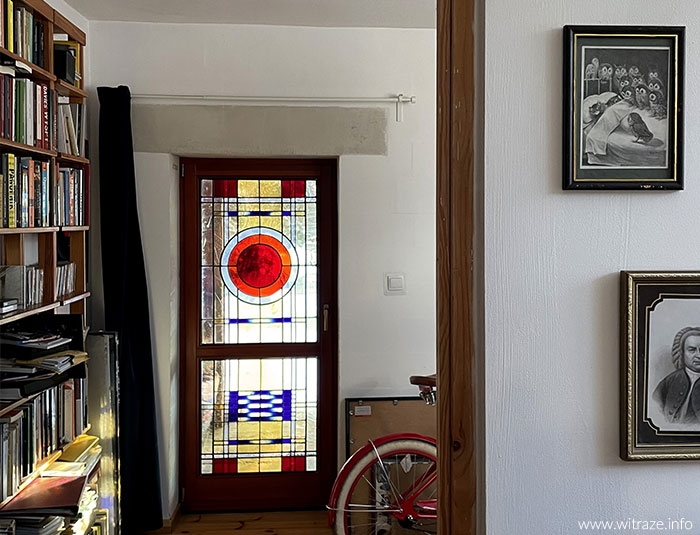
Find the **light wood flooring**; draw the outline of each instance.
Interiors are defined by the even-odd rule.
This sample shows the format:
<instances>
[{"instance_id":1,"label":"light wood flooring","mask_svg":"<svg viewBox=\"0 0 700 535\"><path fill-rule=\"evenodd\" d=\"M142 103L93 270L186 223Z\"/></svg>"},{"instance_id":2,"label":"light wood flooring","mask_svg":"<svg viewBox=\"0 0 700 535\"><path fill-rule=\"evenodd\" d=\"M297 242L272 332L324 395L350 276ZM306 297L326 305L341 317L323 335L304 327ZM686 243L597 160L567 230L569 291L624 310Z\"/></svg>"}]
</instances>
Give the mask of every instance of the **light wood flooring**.
<instances>
[{"instance_id":1,"label":"light wood flooring","mask_svg":"<svg viewBox=\"0 0 700 535\"><path fill-rule=\"evenodd\" d=\"M179 517L172 531L172 535L217 535L230 534L261 535L332 535L332 531L327 522L327 511L323 510L316 511L302 511L243 513L209 514L186 514Z\"/></svg>"}]
</instances>

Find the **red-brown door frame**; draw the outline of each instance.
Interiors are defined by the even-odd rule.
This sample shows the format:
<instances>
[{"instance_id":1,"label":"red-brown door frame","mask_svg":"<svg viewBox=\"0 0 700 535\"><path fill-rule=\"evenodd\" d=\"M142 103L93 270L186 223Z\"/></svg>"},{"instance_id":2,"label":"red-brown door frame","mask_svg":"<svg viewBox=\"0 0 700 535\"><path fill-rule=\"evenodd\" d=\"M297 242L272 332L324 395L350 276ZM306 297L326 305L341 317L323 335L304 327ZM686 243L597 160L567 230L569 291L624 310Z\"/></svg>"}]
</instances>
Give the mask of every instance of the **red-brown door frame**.
<instances>
[{"instance_id":1,"label":"red-brown door frame","mask_svg":"<svg viewBox=\"0 0 700 535\"><path fill-rule=\"evenodd\" d=\"M327 327L319 326L319 339L317 344L295 344L296 356L311 356L312 346L320 348L320 353L332 357L321 363L319 382L320 386L319 398L327 402L319 406L318 421L318 443L323 444L324 450L318 452L318 472L285 473L285 481L291 481L287 486L272 486L263 482L254 482L246 475L240 475L240 488L235 493L228 487L224 476L211 477L204 486L197 479L199 467L188 464L187 452L198 450L198 432L187 433L187 418L197 422L198 414L196 404L185 405L184 396L198 391L199 375L187 367L197 354L213 358L222 358L222 349L216 346L199 347L197 321L186 321L186 306L198 319L200 294L199 284L186 285L190 276L197 280L201 272L199 255L186 254L185 248L181 247L180 270L181 285L180 294L181 317L180 340L180 473L181 489L189 485L202 490L211 489L213 496L205 499L200 496L180 496L184 511L258 510L273 507L273 503L284 498L285 508L301 508L325 504L335 477L337 442L337 433L333 432L337 427L338 384L337 299L337 211L335 207L337 196L337 161L332 159L276 159L238 159L235 174L229 171L229 159L183 158L181 164L182 172L180 194L180 222L181 242L199 243L199 224L191 224L192 219L199 220L197 216L191 216L189 225L185 220L184 214L199 213L199 196L196 185L187 190L189 174L197 176L201 173L214 177L247 176L264 177L318 177L319 202L334 203L325 219L319 219L318 253L319 265L326 275L320 279L319 306L329 304ZM246 345L246 357L259 357L265 355L259 344ZM317 496L308 485L310 479L320 479ZM256 493L265 495L267 506L261 506L255 498ZM287 492L287 487L306 490L302 492ZM276 344L287 347L292 344Z\"/></svg>"}]
</instances>

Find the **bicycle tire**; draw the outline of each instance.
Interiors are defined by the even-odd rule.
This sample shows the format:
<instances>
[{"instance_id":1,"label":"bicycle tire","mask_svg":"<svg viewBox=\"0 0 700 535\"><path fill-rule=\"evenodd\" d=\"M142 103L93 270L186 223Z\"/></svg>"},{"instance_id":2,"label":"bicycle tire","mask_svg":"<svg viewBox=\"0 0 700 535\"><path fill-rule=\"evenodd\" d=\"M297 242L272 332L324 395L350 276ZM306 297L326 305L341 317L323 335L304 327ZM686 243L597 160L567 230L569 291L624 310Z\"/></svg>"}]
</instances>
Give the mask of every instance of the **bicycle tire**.
<instances>
[{"instance_id":1,"label":"bicycle tire","mask_svg":"<svg viewBox=\"0 0 700 535\"><path fill-rule=\"evenodd\" d=\"M350 471L341 486L338 494L337 511L334 529L335 535L397 535L413 533L437 533L437 519L420 519L414 526L402 525L392 513L391 504L396 502L395 496L402 495L407 485L414 484L430 470L437 468L437 449L433 443L412 439L397 439L378 446L363 456ZM437 481L434 477L432 483L420 497L424 500L435 500L437 493ZM385 482L376 479L386 480L387 475L391 481L390 489L386 489ZM378 459L382 459L382 465L378 464ZM413 474L408 476L409 470Z\"/></svg>"}]
</instances>

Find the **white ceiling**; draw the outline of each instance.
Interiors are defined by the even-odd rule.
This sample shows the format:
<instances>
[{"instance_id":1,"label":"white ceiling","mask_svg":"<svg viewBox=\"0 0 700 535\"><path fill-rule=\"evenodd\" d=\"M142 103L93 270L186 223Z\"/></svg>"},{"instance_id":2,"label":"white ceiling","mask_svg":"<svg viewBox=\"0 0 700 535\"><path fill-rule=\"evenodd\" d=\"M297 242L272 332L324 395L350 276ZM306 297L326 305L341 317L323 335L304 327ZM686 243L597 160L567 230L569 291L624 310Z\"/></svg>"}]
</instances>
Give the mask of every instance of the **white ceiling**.
<instances>
[{"instance_id":1,"label":"white ceiling","mask_svg":"<svg viewBox=\"0 0 700 535\"><path fill-rule=\"evenodd\" d=\"M351 27L435 28L436 8L435 0L196 0L64 0L89 20L128 21L178 23L266 24L271 25Z\"/></svg>"}]
</instances>

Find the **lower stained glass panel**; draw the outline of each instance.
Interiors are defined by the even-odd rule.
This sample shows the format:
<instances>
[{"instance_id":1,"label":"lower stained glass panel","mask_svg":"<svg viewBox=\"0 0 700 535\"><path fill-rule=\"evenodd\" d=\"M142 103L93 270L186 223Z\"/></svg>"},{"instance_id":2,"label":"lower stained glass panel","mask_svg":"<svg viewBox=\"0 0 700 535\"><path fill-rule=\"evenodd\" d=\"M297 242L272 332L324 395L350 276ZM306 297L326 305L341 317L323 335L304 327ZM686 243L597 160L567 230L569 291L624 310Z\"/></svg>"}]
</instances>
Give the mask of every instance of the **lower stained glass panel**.
<instances>
[{"instance_id":1,"label":"lower stained glass panel","mask_svg":"<svg viewBox=\"0 0 700 535\"><path fill-rule=\"evenodd\" d=\"M285 358L201 360L201 474L315 471L317 455L318 358L314 357L293 357Z\"/></svg>"}]
</instances>

